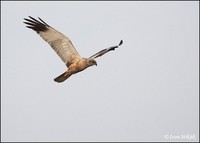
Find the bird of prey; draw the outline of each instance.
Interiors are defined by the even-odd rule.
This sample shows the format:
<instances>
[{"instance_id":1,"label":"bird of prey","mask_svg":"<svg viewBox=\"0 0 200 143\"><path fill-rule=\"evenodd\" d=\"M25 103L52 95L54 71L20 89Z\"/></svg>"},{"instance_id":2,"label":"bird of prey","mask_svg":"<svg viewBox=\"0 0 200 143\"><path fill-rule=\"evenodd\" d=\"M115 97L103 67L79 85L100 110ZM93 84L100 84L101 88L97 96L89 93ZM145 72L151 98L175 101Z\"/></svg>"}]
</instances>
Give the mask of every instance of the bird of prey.
<instances>
[{"instance_id":1,"label":"bird of prey","mask_svg":"<svg viewBox=\"0 0 200 143\"><path fill-rule=\"evenodd\" d=\"M99 57L112 50L116 50L114 49L117 48L123 43L122 39L120 42L117 46L113 46L109 48L104 49L95 54L88 58L82 58L77 51L68 37L58 31L52 27L50 26L40 18L38 17L39 21L34 18L30 16L29 15L29 20L28 18L24 18L25 22L24 23L28 25L26 27L31 29L33 30L43 38L46 42L50 44L50 45L55 51L62 60L66 65L68 69L68 70L59 76L54 79L54 81L59 83L64 81L70 77L72 75L84 70L85 69L91 66L96 65L97 67L97 64L95 60L95 58Z\"/></svg>"}]
</instances>

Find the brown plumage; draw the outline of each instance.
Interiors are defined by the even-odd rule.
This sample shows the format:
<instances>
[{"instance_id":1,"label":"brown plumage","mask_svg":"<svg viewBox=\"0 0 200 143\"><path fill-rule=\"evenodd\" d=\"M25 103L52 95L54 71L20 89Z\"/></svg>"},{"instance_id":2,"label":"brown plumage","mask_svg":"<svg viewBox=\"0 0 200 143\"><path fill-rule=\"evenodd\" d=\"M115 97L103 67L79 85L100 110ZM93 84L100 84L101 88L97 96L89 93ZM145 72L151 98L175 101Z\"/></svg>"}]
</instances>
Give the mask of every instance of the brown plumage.
<instances>
[{"instance_id":1,"label":"brown plumage","mask_svg":"<svg viewBox=\"0 0 200 143\"><path fill-rule=\"evenodd\" d=\"M91 66L96 65L97 65L96 61L94 59L103 55L108 52L112 50L116 50L114 49L117 48L123 43L122 39L119 44L119 45L104 49L99 52L88 58L82 58L76 50L73 45L69 38L68 38L64 35L55 29L50 26L46 23L40 18L37 20L34 18L30 16L28 17L31 19L23 18L27 21L23 22L28 25L25 27L27 27L37 32L45 41L49 43L51 47L52 47L68 68L68 70L56 78L55 77L54 81L59 82L63 82L73 74L75 74Z\"/></svg>"}]
</instances>

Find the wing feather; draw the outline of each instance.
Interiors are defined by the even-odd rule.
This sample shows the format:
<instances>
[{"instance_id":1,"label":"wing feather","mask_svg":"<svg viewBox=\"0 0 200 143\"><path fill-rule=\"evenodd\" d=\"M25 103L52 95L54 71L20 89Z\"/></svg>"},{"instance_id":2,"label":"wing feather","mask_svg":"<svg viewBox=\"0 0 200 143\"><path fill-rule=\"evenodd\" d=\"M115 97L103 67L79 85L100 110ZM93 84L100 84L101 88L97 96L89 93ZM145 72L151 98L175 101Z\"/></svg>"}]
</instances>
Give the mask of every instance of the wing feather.
<instances>
[{"instance_id":1,"label":"wing feather","mask_svg":"<svg viewBox=\"0 0 200 143\"><path fill-rule=\"evenodd\" d=\"M123 40L121 40L119 44L116 46L115 46L108 48L102 50L98 52L90 57L88 58L94 59L103 55L110 51L115 50L115 48L119 48L118 47L123 44Z\"/></svg>"},{"instance_id":2,"label":"wing feather","mask_svg":"<svg viewBox=\"0 0 200 143\"><path fill-rule=\"evenodd\" d=\"M80 56L73 45L69 38L68 38L63 34L58 31L50 26L46 23L40 18L38 16L39 20L37 20L34 18L30 16L29 17L30 19L23 18L27 21L23 23L27 24L27 26L26 27L31 29L37 32L44 40L50 44L50 45L55 51L65 64L68 65L68 63L72 63L72 61L76 58L81 58Z\"/></svg>"}]
</instances>

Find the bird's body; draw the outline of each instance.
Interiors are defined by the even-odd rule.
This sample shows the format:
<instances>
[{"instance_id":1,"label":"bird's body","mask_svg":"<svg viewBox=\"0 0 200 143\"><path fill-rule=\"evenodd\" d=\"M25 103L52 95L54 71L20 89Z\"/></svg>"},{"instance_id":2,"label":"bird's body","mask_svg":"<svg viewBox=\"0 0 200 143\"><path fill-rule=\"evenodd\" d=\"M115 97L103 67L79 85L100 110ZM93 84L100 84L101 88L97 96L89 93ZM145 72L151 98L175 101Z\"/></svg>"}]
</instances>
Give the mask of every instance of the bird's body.
<instances>
[{"instance_id":1,"label":"bird's body","mask_svg":"<svg viewBox=\"0 0 200 143\"><path fill-rule=\"evenodd\" d=\"M89 59L83 58L82 59L74 61L71 65L67 66L68 68L68 70L56 78L54 80L58 82L61 82L65 80L71 76L73 74L75 74L82 71L91 66L95 64L96 63L92 63L87 60Z\"/></svg>"},{"instance_id":2,"label":"bird's body","mask_svg":"<svg viewBox=\"0 0 200 143\"><path fill-rule=\"evenodd\" d=\"M29 16L30 19L26 19L25 17L26 22L23 23L27 24L27 27L37 32L44 40L50 44L50 45L55 51L62 60L66 65L68 69L68 70L53 80L57 82L62 82L64 81L72 75L84 70L85 69L91 66L96 65L97 65L96 61L94 59L105 54L106 53L112 50L114 50L124 42L121 40L118 46L115 46L102 50L99 52L88 58L82 58L76 50L73 45L71 41L64 35L47 24L41 19L39 18L40 21L37 20L32 17Z\"/></svg>"}]
</instances>

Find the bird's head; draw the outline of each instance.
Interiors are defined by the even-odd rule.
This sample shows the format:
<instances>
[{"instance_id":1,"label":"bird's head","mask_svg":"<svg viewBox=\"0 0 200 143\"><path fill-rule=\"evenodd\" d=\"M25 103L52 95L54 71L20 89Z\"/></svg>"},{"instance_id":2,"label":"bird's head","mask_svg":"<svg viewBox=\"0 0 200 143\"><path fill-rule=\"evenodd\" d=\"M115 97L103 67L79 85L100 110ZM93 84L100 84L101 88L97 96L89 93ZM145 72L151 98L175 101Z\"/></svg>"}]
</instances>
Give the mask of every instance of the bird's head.
<instances>
[{"instance_id":1,"label":"bird's head","mask_svg":"<svg viewBox=\"0 0 200 143\"><path fill-rule=\"evenodd\" d=\"M96 65L97 67L97 62L93 59L88 59L88 65L91 66Z\"/></svg>"}]
</instances>

